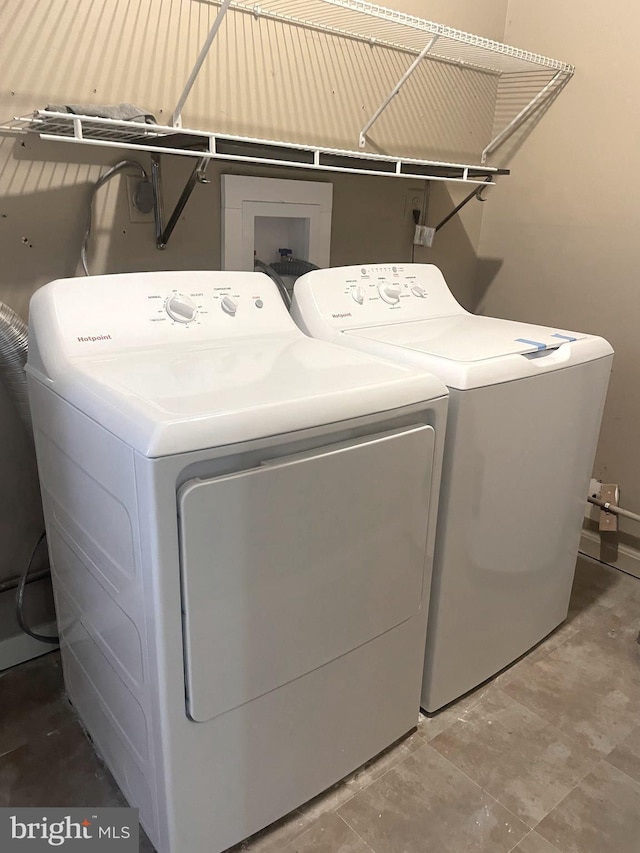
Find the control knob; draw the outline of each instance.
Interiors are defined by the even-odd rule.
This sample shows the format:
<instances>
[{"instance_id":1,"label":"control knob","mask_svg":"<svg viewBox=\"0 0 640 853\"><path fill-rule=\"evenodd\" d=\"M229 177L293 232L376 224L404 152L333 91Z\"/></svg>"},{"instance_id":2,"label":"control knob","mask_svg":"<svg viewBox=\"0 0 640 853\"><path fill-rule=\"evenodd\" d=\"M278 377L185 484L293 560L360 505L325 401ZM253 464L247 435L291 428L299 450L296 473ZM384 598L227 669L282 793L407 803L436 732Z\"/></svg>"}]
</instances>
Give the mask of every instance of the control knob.
<instances>
[{"instance_id":1,"label":"control knob","mask_svg":"<svg viewBox=\"0 0 640 853\"><path fill-rule=\"evenodd\" d=\"M416 296L420 298L427 298L427 291L422 287L418 285L414 285L411 289L412 293Z\"/></svg>"},{"instance_id":2,"label":"control knob","mask_svg":"<svg viewBox=\"0 0 640 853\"><path fill-rule=\"evenodd\" d=\"M178 293L171 296L166 300L165 309L170 318L179 323L190 323L197 317L197 307L193 300L186 296Z\"/></svg>"},{"instance_id":3,"label":"control knob","mask_svg":"<svg viewBox=\"0 0 640 853\"><path fill-rule=\"evenodd\" d=\"M378 289L382 299L389 304L394 305L398 303L401 291L397 285L385 283L387 284L381 284Z\"/></svg>"},{"instance_id":4,"label":"control knob","mask_svg":"<svg viewBox=\"0 0 640 853\"><path fill-rule=\"evenodd\" d=\"M364 290L361 286L356 286L351 290L351 294L354 301L360 305L364 304L365 293L364 295Z\"/></svg>"},{"instance_id":5,"label":"control knob","mask_svg":"<svg viewBox=\"0 0 640 853\"><path fill-rule=\"evenodd\" d=\"M224 296L221 301L221 307L224 312L231 316L235 316L237 309L237 304L232 298L228 296Z\"/></svg>"}]
</instances>

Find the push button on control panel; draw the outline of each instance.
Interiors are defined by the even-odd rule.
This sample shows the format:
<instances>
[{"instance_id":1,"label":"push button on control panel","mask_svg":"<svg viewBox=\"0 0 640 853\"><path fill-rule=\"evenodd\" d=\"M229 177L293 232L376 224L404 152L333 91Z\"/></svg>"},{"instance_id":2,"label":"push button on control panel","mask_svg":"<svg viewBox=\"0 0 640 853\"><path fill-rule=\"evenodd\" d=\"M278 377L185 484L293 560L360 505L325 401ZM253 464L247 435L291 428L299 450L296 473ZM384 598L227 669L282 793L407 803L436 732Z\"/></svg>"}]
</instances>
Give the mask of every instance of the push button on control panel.
<instances>
[{"instance_id":1,"label":"push button on control panel","mask_svg":"<svg viewBox=\"0 0 640 853\"><path fill-rule=\"evenodd\" d=\"M237 304L232 298L228 296L224 296L221 301L221 307L224 312L231 316L235 316L237 309Z\"/></svg>"},{"instance_id":2,"label":"push button on control panel","mask_svg":"<svg viewBox=\"0 0 640 853\"><path fill-rule=\"evenodd\" d=\"M395 285L386 283L379 285L378 288L381 298L389 304L393 305L398 303L401 291L399 287Z\"/></svg>"},{"instance_id":3,"label":"push button on control panel","mask_svg":"<svg viewBox=\"0 0 640 853\"><path fill-rule=\"evenodd\" d=\"M182 294L175 294L167 299L165 306L166 311L170 318L179 323L190 323L197 317L197 307L193 300Z\"/></svg>"}]
</instances>

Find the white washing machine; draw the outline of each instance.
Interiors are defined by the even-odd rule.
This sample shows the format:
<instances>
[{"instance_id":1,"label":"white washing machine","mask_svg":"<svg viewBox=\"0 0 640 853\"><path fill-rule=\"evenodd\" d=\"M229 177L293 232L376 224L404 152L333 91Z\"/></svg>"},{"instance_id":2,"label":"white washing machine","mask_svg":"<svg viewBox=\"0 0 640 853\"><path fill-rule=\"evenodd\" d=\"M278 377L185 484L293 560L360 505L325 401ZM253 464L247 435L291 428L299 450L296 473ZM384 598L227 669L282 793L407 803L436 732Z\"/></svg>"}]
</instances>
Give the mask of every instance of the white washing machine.
<instances>
[{"instance_id":1,"label":"white washing machine","mask_svg":"<svg viewBox=\"0 0 640 853\"><path fill-rule=\"evenodd\" d=\"M66 689L82 721L160 853L219 852L270 823L340 779L412 729L417 723L447 401L445 385L422 372L307 338L292 322L272 281L259 273L161 272L59 280L38 290L31 303L28 378L59 625Z\"/></svg>"},{"instance_id":2,"label":"white washing machine","mask_svg":"<svg viewBox=\"0 0 640 853\"><path fill-rule=\"evenodd\" d=\"M421 707L431 713L473 688L526 652L566 619L584 509L613 355L610 345L599 337L470 314L456 302L439 270L433 265L386 265L324 270L308 274L296 282L292 315L308 334L433 372L450 388L450 401Z\"/></svg>"}]
</instances>

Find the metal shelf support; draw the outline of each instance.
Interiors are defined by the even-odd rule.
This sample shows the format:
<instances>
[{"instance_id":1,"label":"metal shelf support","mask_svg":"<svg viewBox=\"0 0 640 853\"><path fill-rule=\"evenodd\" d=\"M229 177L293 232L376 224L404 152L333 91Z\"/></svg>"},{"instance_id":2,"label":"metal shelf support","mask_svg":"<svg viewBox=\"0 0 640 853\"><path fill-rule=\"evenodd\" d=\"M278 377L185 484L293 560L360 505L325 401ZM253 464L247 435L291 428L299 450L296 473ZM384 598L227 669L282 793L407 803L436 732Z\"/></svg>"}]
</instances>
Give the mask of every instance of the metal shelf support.
<instances>
[{"instance_id":1,"label":"metal shelf support","mask_svg":"<svg viewBox=\"0 0 640 853\"><path fill-rule=\"evenodd\" d=\"M369 130L382 114L391 102L398 94L402 88L436 43L439 37L438 35L434 35L409 67L405 73L361 130L359 136L359 147L364 148L366 144L366 137Z\"/></svg>"},{"instance_id":2,"label":"metal shelf support","mask_svg":"<svg viewBox=\"0 0 640 853\"><path fill-rule=\"evenodd\" d=\"M156 234L156 247L161 250L165 249L179 219L197 183L210 183L206 178L206 170L209 160L203 157L197 162L186 184L166 225L164 225L164 212L162 194L160 155L152 154L151 180L153 193L155 230Z\"/></svg>"},{"instance_id":3,"label":"metal shelf support","mask_svg":"<svg viewBox=\"0 0 640 853\"><path fill-rule=\"evenodd\" d=\"M542 104L542 103L569 80L571 75L562 70L558 70L551 79L531 100L503 129L482 151L481 160L482 164L486 163L487 157L495 150L525 122Z\"/></svg>"},{"instance_id":4,"label":"metal shelf support","mask_svg":"<svg viewBox=\"0 0 640 853\"><path fill-rule=\"evenodd\" d=\"M182 110L187 99L199 74L201 68L206 58L229 8L232 0L223 0L217 16L198 57L176 106L170 121L171 126L176 127L181 127L181 116Z\"/></svg>"}]
</instances>

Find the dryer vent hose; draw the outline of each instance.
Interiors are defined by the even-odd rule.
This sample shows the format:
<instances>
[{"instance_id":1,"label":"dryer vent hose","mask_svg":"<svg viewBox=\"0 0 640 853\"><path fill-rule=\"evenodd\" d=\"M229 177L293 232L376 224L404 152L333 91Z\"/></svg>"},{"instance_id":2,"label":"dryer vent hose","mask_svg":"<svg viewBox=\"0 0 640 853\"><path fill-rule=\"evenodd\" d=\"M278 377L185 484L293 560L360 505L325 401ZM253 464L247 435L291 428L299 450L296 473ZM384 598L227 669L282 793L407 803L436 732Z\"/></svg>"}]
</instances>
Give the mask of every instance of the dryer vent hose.
<instances>
[{"instance_id":1,"label":"dryer vent hose","mask_svg":"<svg viewBox=\"0 0 640 853\"><path fill-rule=\"evenodd\" d=\"M27 360L28 344L28 329L26 323L6 303L0 302L0 378L6 387L29 434L32 435L32 424L26 383L25 366Z\"/></svg>"},{"instance_id":2,"label":"dryer vent hose","mask_svg":"<svg viewBox=\"0 0 640 853\"><path fill-rule=\"evenodd\" d=\"M277 287L283 302L289 311L291 307L291 297L282 278L277 274L271 265L269 265L257 258L254 258L254 270L259 270L265 273L273 280Z\"/></svg>"},{"instance_id":3,"label":"dryer vent hose","mask_svg":"<svg viewBox=\"0 0 640 853\"><path fill-rule=\"evenodd\" d=\"M319 267L308 261L291 257L287 260L273 263L269 266L280 276L291 276L300 277L305 274L319 269Z\"/></svg>"}]
</instances>

